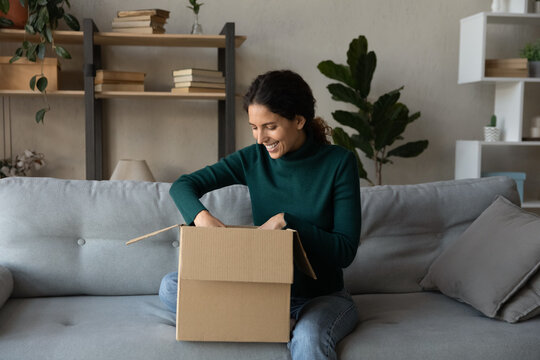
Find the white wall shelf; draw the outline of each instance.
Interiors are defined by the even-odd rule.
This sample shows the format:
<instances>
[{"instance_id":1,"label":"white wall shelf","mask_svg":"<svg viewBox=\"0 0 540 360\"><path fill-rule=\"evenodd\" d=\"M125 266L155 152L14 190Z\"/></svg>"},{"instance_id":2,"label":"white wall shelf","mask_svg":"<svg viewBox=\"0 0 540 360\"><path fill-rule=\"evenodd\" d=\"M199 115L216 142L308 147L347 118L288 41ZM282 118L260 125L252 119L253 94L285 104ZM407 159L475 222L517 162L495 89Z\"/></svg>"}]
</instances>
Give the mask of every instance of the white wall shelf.
<instances>
[{"instance_id":1,"label":"white wall shelf","mask_svg":"<svg viewBox=\"0 0 540 360\"><path fill-rule=\"evenodd\" d=\"M540 14L533 14L527 13L528 2L524 0L509 0L509 12L500 13L482 12L462 19L460 23L460 42L458 84L479 83L493 83L495 87L494 113L497 117L497 126L501 128L503 141L495 142L487 142L475 140L460 140L456 141L455 174L455 179L480 178L483 170L482 157L483 149L491 147L514 147L518 146L535 147L540 146L540 141L523 141L523 122L524 104L526 83L540 83L540 78L532 78L528 77L516 78L485 77L485 67L487 43L487 28L489 24L498 25L511 25L531 27L540 34ZM540 200L524 201L523 207L534 209L540 209ZM494 41L502 41L498 39Z\"/></svg>"}]
</instances>

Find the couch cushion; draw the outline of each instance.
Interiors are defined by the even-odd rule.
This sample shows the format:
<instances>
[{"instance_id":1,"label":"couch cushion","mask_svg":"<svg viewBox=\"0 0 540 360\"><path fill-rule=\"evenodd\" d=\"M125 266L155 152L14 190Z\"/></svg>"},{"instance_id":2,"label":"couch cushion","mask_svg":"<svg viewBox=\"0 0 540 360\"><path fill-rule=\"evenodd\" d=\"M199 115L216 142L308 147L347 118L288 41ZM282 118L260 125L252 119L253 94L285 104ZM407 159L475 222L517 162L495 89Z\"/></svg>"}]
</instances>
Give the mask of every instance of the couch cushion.
<instances>
[{"instance_id":1,"label":"couch cushion","mask_svg":"<svg viewBox=\"0 0 540 360\"><path fill-rule=\"evenodd\" d=\"M0 261L13 273L15 297L91 294L96 295L118 295L157 294L161 278L167 273L177 269L178 247L178 231L171 231L135 245L125 246L125 241L158 229L184 221L169 195L170 184L128 181L90 181L41 178L7 178L0 181ZM252 224L248 187L237 185L206 194L201 200L215 215L232 224L247 225Z\"/></svg>"},{"instance_id":2,"label":"couch cushion","mask_svg":"<svg viewBox=\"0 0 540 360\"><path fill-rule=\"evenodd\" d=\"M422 291L418 283L427 272L430 265L448 245L460 235L492 202L499 193L519 205L519 197L514 180L504 177L487 178L446 181L415 185L378 186L361 189L362 215L362 224L361 241L355 260L344 272L346 286L352 294Z\"/></svg>"},{"instance_id":3,"label":"couch cushion","mask_svg":"<svg viewBox=\"0 0 540 360\"><path fill-rule=\"evenodd\" d=\"M540 342L537 337L540 332L540 317L522 323L512 324L487 318L473 308L438 293L381 294L354 296L360 315L360 322L356 330L339 344L340 359L399 360L424 359L451 360L461 359L480 360L507 360L511 359L528 360L537 360L540 356Z\"/></svg>"},{"instance_id":4,"label":"couch cushion","mask_svg":"<svg viewBox=\"0 0 540 360\"><path fill-rule=\"evenodd\" d=\"M431 266L421 285L429 290L438 289L443 293L471 305L489 317L495 317L497 312L537 271L540 266L540 216L527 212L502 197L498 197L472 224L469 228L438 257ZM540 307L537 294L536 302L521 304L521 297L514 297L509 305L514 309L503 314L503 319L510 322L515 322ZM520 296L526 299L533 299L525 293ZM529 289L530 295L535 295L533 289Z\"/></svg>"}]
</instances>

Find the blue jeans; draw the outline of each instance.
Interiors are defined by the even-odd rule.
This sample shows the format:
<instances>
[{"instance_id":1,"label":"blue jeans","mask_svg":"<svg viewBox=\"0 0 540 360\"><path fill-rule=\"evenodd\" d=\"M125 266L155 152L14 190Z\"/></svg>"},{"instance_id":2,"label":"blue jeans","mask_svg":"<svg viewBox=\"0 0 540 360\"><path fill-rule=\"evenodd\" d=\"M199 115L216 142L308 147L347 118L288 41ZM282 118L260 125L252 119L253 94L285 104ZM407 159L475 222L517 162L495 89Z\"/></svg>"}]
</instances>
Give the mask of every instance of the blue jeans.
<instances>
[{"instance_id":1,"label":"blue jeans","mask_svg":"<svg viewBox=\"0 0 540 360\"><path fill-rule=\"evenodd\" d=\"M338 359L335 349L338 342L353 330L358 322L359 316L355 305L349 293L344 289L328 295L312 298L298 298L292 297L290 311L291 319L296 320L291 339L287 346L290 351L293 360L299 360L308 359L312 360L327 359ZM170 311L176 312L178 272L173 272L166 275L162 280L159 292L160 299Z\"/></svg>"}]
</instances>

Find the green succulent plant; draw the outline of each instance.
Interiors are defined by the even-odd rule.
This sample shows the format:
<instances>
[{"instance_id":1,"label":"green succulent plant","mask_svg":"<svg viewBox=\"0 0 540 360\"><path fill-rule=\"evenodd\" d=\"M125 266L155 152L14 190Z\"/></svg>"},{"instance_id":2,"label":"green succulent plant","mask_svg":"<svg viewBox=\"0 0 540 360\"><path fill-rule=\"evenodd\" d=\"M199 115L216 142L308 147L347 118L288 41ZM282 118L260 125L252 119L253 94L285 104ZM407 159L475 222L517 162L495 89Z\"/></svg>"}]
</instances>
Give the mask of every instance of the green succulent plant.
<instances>
[{"instance_id":1,"label":"green succulent plant","mask_svg":"<svg viewBox=\"0 0 540 360\"><path fill-rule=\"evenodd\" d=\"M539 38L536 42L532 43L527 43L524 48L520 50L520 56L523 58L527 58L529 62L530 61L540 61L540 40Z\"/></svg>"},{"instance_id":2,"label":"green succulent plant","mask_svg":"<svg viewBox=\"0 0 540 360\"><path fill-rule=\"evenodd\" d=\"M339 123L358 132L351 136L340 127L334 128L332 136L334 143L352 151L356 156L359 172L359 177L364 179L372 185L376 185L368 176L357 151L358 148L370 159L374 162L376 178L376 184L382 184L382 165L393 163L390 157L415 157L421 154L428 146L428 140L413 141L388 150L398 140L403 140L403 133L407 125L411 123L420 117L420 112L416 112L410 115L407 106L398 102L402 87L382 95L373 103L368 100L372 81L377 61L375 53L368 50L368 43L366 37L362 35L351 41L347 54L347 65L337 64L330 60L323 61L318 64L318 68L324 76L340 82L327 85L333 100L349 103L357 107L357 111L350 111L338 110L332 113L333 118Z\"/></svg>"},{"instance_id":3,"label":"green succulent plant","mask_svg":"<svg viewBox=\"0 0 540 360\"><path fill-rule=\"evenodd\" d=\"M193 6L186 6L189 8L196 14L198 14L200 9L200 7L205 3L197 3L197 0L189 0L189 3Z\"/></svg>"},{"instance_id":4,"label":"green succulent plant","mask_svg":"<svg viewBox=\"0 0 540 360\"><path fill-rule=\"evenodd\" d=\"M69 28L75 31L80 31L80 26L79 22L75 16L66 13L64 6L70 7L69 0L20 0L21 5L28 8L28 18L25 28L27 34L39 36L39 40L36 44L25 39L20 47L16 49L15 54L10 60L11 63L21 58L26 58L30 61L35 62L39 59L43 60L48 47L52 48L57 57L64 59L71 59L71 55L65 48L54 43L53 31L57 29L59 22L63 20ZM42 64L41 73L33 76L28 84L32 90L38 89L44 96L46 107L39 110L35 115L36 122L43 122L45 113L50 110L50 106L47 101L46 96L46 92L48 81L43 72L43 62ZM0 0L0 11L7 15L9 9L9 0ZM12 21L0 16L0 26L5 27L13 25Z\"/></svg>"}]
</instances>

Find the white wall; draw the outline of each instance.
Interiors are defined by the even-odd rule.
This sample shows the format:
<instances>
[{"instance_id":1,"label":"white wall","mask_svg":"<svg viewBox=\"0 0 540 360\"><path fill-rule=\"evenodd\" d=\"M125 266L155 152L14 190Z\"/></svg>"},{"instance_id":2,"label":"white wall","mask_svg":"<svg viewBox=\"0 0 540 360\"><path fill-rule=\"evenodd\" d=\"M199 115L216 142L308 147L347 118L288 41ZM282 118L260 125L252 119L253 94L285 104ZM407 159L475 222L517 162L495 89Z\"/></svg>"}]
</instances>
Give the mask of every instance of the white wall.
<instances>
[{"instance_id":1,"label":"white wall","mask_svg":"<svg viewBox=\"0 0 540 360\"><path fill-rule=\"evenodd\" d=\"M345 64L349 41L361 34L368 36L369 48L377 52L378 64L372 85L372 98L405 84L401 99L412 112L421 111L422 116L405 131L405 141L428 139L431 145L420 157L409 159L395 158L395 164L383 167L383 182L387 184L419 183L453 178L455 140L460 139L479 139L484 125L493 111L493 87L489 85L457 85L459 19L478 12L489 10L490 0L272 0L205 0L199 17L206 34L217 34L226 22L236 22L236 34L247 35L247 40L237 51L237 93L243 93L255 76L268 70L288 68L300 73L311 86L317 101L317 113L328 121L331 126L337 125L330 115L333 110L353 108L331 100L326 86L331 82L315 68L320 61L328 59ZM180 174L193 171L217 160L217 103L211 101L143 100L122 99L105 101L105 175L109 176L119 158L145 158L158 181L174 181ZM36 125L33 120L34 113L41 105L41 98L11 98L11 104L14 154L30 147L45 153L49 166L34 175L84 179L84 104L82 99L50 99L53 110L46 115L45 125ZM109 69L143 71L147 73L147 90L168 90L172 82L170 71L178 67L217 67L217 49L119 47L104 47L104 66ZM78 18L92 17L101 31L109 31L116 10L155 7L171 10L167 33L188 33L192 23L192 15L186 7L187 1L172 0L138 1L100 0L90 1L72 0L73 12ZM253 142L239 99L237 105L237 149ZM65 70L81 69L82 49L78 46L70 46L75 58L63 65ZM373 178L372 163L366 159L365 165ZM10 46L0 45L3 55L12 50Z\"/></svg>"}]
</instances>

